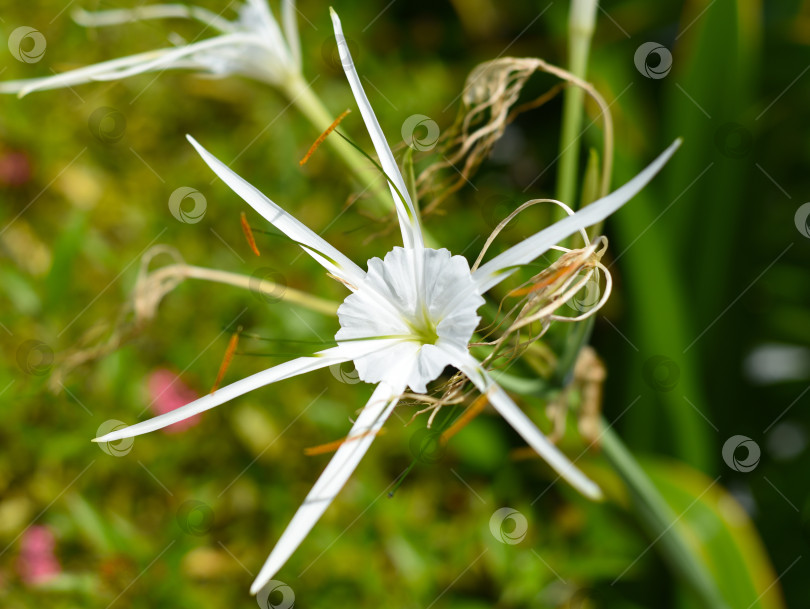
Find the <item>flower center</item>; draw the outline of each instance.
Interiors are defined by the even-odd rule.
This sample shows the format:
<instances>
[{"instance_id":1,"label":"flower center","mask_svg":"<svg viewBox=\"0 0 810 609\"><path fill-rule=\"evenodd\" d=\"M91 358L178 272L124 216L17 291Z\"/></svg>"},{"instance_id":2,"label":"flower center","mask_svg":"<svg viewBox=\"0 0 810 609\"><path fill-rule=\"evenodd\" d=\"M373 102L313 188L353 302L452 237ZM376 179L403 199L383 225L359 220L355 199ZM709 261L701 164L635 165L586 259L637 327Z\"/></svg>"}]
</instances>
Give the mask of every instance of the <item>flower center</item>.
<instances>
[{"instance_id":1,"label":"flower center","mask_svg":"<svg viewBox=\"0 0 810 609\"><path fill-rule=\"evenodd\" d=\"M416 341L422 344L428 344L435 345L439 338L437 326L430 318L427 310L423 309L420 323L416 322L406 321Z\"/></svg>"},{"instance_id":2,"label":"flower center","mask_svg":"<svg viewBox=\"0 0 810 609\"><path fill-rule=\"evenodd\" d=\"M408 375L408 384L415 392L426 392L426 383L435 379L450 362L447 352L451 350L466 349L479 320L476 311L484 302L473 279L466 259L460 256L452 256L447 249L405 249L396 247L382 259L374 258L369 261L367 277L354 293L348 296L337 311L341 327L335 338L354 362L360 378L366 382L377 383L401 374L404 366L414 370Z\"/></svg>"}]
</instances>

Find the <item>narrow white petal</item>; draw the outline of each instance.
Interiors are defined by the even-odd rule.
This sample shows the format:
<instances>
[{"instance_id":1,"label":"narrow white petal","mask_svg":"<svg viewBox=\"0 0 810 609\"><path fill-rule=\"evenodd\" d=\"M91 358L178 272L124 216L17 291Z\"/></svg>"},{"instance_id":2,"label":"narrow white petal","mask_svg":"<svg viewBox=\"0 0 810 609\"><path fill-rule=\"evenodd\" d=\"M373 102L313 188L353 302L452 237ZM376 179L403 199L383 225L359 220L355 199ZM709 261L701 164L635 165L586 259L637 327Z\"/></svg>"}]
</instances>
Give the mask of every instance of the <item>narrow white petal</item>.
<instances>
[{"instance_id":1,"label":"narrow white petal","mask_svg":"<svg viewBox=\"0 0 810 609\"><path fill-rule=\"evenodd\" d=\"M454 363L487 398L490 403L501 415L558 474L586 497L596 500L603 498L599 487L585 475L554 445L548 439L473 357L468 353L457 353Z\"/></svg>"},{"instance_id":2,"label":"narrow white petal","mask_svg":"<svg viewBox=\"0 0 810 609\"><path fill-rule=\"evenodd\" d=\"M150 62L160 57L173 49L160 49L103 62L84 67L47 77L6 81L0 83L0 93L16 93L22 96L35 91L53 89L77 85L95 81L104 75L125 68Z\"/></svg>"},{"instance_id":3,"label":"narrow white petal","mask_svg":"<svg viewBox=\"0 0 810 609\"><path fill-rule=\"evenodd\" d=\"M396 208L405 248L422 247L423 241L418 216L392 152L362 86L343 33L340 20L336 12L330 9L341 61L346 75L379 159L381 167L393 185L389 184ZM397 194L397 189L402 197Z\"/></svg>"},{"instance_id":4,"label":"narrow white petal","mask_svg":"<svg viewBox=\"0 0 810 609\"><path fill-rule=\"evenodd\" d=\"M178 18L194 19L224 32L233 30L233 25L215 13L201 7L191 6L180 4L159 4L137 7L130 9L114 9L98 11L89 11L79 8L73 11L71 16L76 23L85 27L103 27L131 23L137 21L157 19Z\"/></svg>"},{"instance_id":5,"label":"narrow white petal","mask_svg":"<svg viewBox=\"0 0 810 609\"><path fill-rule=\"evenodd\" d=\"M473 275L482 294L514 272L518 266L528 264L547 251L550 247L580 230L602 221L616 211L636 195L663 167L681 144L679 138L643 170L628 182L610 194L586 206L576 213L561 220L510 248L480 267Z\"/></svg>"},{"instance_id":6,"label":"narrow white petal","mask_svg":"<svg viewBox=\"0 0 810 609\"><path fill-rule=\"evenodd\" d=\"M211 169L238 195L269 222L289 237L300 244L304 250L334 275L354 286L359 286L365 276L365 272L341 252L272 201L201 146L193 137L187 135L187 138Z\"/></svg>"},{"instance_id":7,"label":"narrow white petal","mask_svg":"<svg viewBox=\"0 0 810 609\"><path fill-rule=\"evenodd\" d=\"M381 383L377 387L348 434L347 440L342 444L317 481L296 513L269 556L251 587L251 593L256 594L282 567L308 534L326 510L356 468L374 440L375 436L392 412L397 403L401 389L397 390L386 384Z\"/></svg>"},{"instance_id":8,"label":"narrow white petal","mask_svg":"<svg viewBox=\"0 0 810 609\"><path fill-rule=\"evenodd\" d=\"M347 361L343 351L339 346L321 352L311 357L301 357L270 368L231 384L181 407L143 422L118 430L93 440L95 442L110 442L143 434L160 429L215 407L258 388L302 374Z\"/></svg>"},{"instance_id":9,"label":"narrow white petal","mask_svg":"<svg viewBox=\"0 0 810 609\"><path fill-rule=\"evenodd\" d=\"M296 4L295 0L282 0L282 24L287 44L295 66L300 71L302 66L299 32L297 24L296 8Z\"/></svg>"},{"instance_id":10,"label":"narrow white petal","mask_svg":"<svg viewBox=\"0 0 810 609\"><path fill-rule=\"evenodd\" d=\"M161 55L152 61L121 70L103 74L95 77L95 80L114 80L127 78L142 73L159 69L170 69L176 67L175 64L181 60L189 58L193 60L195 54L206 52L222 47L227 48L242 45L252 45L256 47L261 47L261 39L252 34L235 33L222 35L195 43L171 49L163 49ZM200 62L199 69L205 69L206 65Z\"/></svg>"},{"instance_id":11,"label":"narrow white petal","mask_svg":"<svg viewBox=\"0 0 810 609\"><path fill-rule=\"evenodd\" d=\"M240 14L240 21L247 27L251 29L260 31L264 40L264 46L272 48L278 60L282 61L285 65L289 65L292 59L278 23L267 0L249 0L250 7L245 6ZM264 28L259 28L253 21L258 18L263 22Z\"/></svg>"}]
</instances>

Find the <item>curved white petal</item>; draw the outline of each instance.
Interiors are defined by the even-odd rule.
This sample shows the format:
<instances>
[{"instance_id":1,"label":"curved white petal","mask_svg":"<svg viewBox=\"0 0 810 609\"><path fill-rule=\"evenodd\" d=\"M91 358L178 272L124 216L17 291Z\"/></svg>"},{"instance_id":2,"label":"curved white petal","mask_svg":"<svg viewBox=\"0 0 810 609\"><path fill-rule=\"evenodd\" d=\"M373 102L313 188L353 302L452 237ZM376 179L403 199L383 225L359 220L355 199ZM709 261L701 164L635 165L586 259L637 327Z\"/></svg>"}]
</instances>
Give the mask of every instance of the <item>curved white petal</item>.
<instances>
[{"instance_id":1,"label":"curved white petal","mask_svg":"<svg viewBox=\"0 0 810 609\"><path fill-rule=\"evenodd\" d=\"M0 93L17 93L21 97L35 91L46 90L77 85L96 81L105 74L136 65L151 62L174 49L159 49L95 64L47 77L6 81L0 82Z\"/></svg>"},{"instance_id":2,"label":"curved white petal","mask_svg":"<svg viewBox=\"0 0 810 609\"><path fill-rule=\"evenodd\" d=\"M389 184L396 208L405 248L423 248L423 240L418 215L413 204L402 176L388 143L365 93L355 67L343 33L340 20L336 12L330 8L331 15L342 65L379 159L382 168L390 181Z\"/></svg>"},{"instance_id":3,"label":"curved white petal","mask_svg":"<svg viewBox=\"0 0 810 609\"><path fill-rule=\"evenodd\" d=\"M289 66L292 61L290 51L285 41L278 23L267 0L250 0L241 8L239 20L247 30L258 31L264 39L264 46L272 50L278 60ZM261 22L264 27L257 27L257 20Z\"/></svg>"},{"instance_id":4,"label":"curved white petal","mask_svg":"<svg viewBox=\"0 0 810 609\"><path fill-rule=\"evenodd\" d=\"M95 76L93 80L104 81L122 79L146 72L159 69L172 69L179 60L191 58L196 54L206 53L213 49L233 47L241 45L250 45L261 48L262 41L254 34L233 33L218 36L213 38L171 49L163 49L161 55L153 60L139 65L135 65L128 68ZM200 63L199 68L206 69L208 65ZM242 52L249 52L247 49Z\"/></svg>"},{"instance_id":5,"label":"curved white petal","mask_svg":"<svg viewBox=\"0 0 810 609\"><path fill-rule=\"evenodd\" d=\"M110 442L143 434L160 429L210 409L256 389L276 382L336 364L342 363L349 360L340 346L319 352L315 356L298 358L267 369L224 387L181 407L143 422L117 430L93 440L93 442Z\"/></svg>"},{"instance_id":6,"label":"curved white petal","mask_svg":"<svg viewBox=\"0 0 810 609\"><path fill-rule=\"evenodd\" d=\"M474 358L468 353L457 353L453 362L487 398L492 405L501 415L558 474L586 497L596 500L603 498L599 487L585 475L554 445L548 439Z\"/></svg>"},{"instance_id":7,"label":"curved white petal","mask_svg":"<svg viewBox=\"0 0 810 609\"><path fill-rule=\"evenodd\" d=\"M602 221L621 207L636 195L663 167L681 144L679 138L643 170L628 182L610 194L586 206L576 213L561 220L510 248L480 267L473 275L482 293L487 291L514 272L518 266L530 263L545 252L553 245L582 229Z\"/></svg>"},{"instance_id":8,"label":"curved white petal","mask_svg":"<svg viewBox=\"0 0 810 609\"><path fill-rule=\"evenodd\" d=\"M79 8L73 11L71 16L76 23L85 27L103 27L131 23L135 21L158 19L177 18L194 19L223 32L231 31L234 29L232 24L211 11L201 7L178 4L158 4L137 7L130 9L113 9L97 11L89 11Z\"/></svg>"},{"instance_id":9,"label":"curved white petal","mask_svg":"<svg viewBox=\"0 0 810 609\"><path fill-rule=\"evenodd\" d=\"M286 41L293 61L296 68L300 71L302 66L300 39L298 30L296 12L296 4L295 0L282 0L282 6L281 10L282 18L282 24Z\"/></svg>"},{"instance_id":10,"label":"curved white petal","mask_svg":"<svg viewBox=\"0 0 810 609\"><path fill-rule=\"evenodd\" d=\"M454 256L446 249L423 248L418 250L396 247L382 259L374 258L369 261L365 280L337 309L341 327L334 338L342 345L359 340L397 338L401 340L371 355L353 358L360 380L371 383L386 382L392 374L398 374L401 359L416 354L416 364L406 383L416 393L425 393L427 383L437 378L449 363L442 348L465 349L480 320L476 311L485 302L472 278L467 260L461 256ZM416 278L416 268L424 269L420 280Z\"/></svg>"},{"instance_id":11,"label":"curved white petal","mask_svg":"<svg viewBox=\"0 0 810 609\"><path fill-rule=\"evenodd\" d=\"M296 513L269 556L251 587L251 593L256 594L281 568L311 530L343 487L362 459L378 433L398 402L399 396L404 387L393 387L382 382L375 389L370 399L359 415L347 437L317 481Z\"/></svg>"},{"instance_id":12,"label":"curved white petal","mask_svg":"<svg viewBox=\"0 0 810 609\"><path fill-rule=\"evenodd\" d=\"M365 272L341 252L272 201L211 154L188 134L187 138L211 169L238 195L269 222L289 237L300 244L302 248L330 272L342 280L354 286L358 286L364 280Z\"/></svg>"}]
</instances>

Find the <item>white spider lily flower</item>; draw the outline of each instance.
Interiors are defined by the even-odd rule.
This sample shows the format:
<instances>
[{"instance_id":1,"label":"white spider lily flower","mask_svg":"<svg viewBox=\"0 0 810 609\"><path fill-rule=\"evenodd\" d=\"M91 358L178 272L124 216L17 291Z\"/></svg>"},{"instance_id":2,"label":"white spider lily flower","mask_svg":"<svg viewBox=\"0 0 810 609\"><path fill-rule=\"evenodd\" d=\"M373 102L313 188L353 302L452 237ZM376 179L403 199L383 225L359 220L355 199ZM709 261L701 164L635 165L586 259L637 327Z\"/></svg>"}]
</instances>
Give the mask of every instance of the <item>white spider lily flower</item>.
<instances>
[{"instance_id":1,"label":"white spider lily flower","mask_svg":"<svg viewBox=\"0 0 810 609\"><path fill-rule=\"evenodd\" d=\"M147 72L171 69L188 69L219 77L236 74L281 87L301 73L301 53L295 14L295 0L282 0L282 27L278 24L266 0L246 0L238 9L238 17L231 22L206 9L178 4L149 5L132 9L118 9L96 12L77 11L73 17L79 24L91 27L99 27L150 19L175 18L194 19L219 34L200 41L138 54L103 62L47 77L0 82L0 93L16 93L21 97L31 92L72 86L89 82L115 80Z\"/></svg>"},{"instance_id":2,"label":"white spider lily flower","mask_svg":"<svg viewBox=\"0 0 810 609\"><path fill-rule=\"evenodd\" d=\"M484 303L483 294L522 266L535 260L556 243L589 226L602 221L636 195L666 163L681 143L677 140L650 165L621 188L508 249L472 273L466 259L445 249L425 248L417 214L398 167L356 73L337 15L331 12L342 62L353 92L391 188L403 238L403 247L396 247L382 258L371 258L367 272L248 183L189 136L191 143L214 172L258 213L293 240L351 291L338 310L340 328L335 337L338 346L275 366L216 391L174 411L97 438L97 442L115 441L156 430L214 407L259 387L337 363L353 361L361 380L377 385L343 442L278 541L250 589L255 594L279 571L341 490L407 388L422 394L448 365L461 370L515 430L561 476L585 496L599 500L602 491L553 445L471 354L468 345L480 320L476 310Z\"/></svg>"}]
</instances>

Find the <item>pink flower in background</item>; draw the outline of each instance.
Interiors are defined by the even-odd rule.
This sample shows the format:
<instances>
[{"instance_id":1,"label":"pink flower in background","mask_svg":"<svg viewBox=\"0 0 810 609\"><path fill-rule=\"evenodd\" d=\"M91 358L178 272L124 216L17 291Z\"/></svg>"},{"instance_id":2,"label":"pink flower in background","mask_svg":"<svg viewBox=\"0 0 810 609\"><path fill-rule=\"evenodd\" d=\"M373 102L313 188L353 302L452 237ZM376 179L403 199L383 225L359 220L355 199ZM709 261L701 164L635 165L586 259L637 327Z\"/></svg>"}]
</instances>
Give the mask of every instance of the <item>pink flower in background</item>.
<instances>
[{"instance_id":1,"label":"pink flower in background","mask_svg":"<svg viewBox=\"0 0 810 609\"><path fill-rule=\"evenodd\" d=\"M157 369L149 375L148 386L151 402L151 408L155 414L160 415L171 411L199 398L198 394L181 380L179 376L167 369ZM196 415L180 421L163 429L164 433L179 433L198 424L200 416Z\"/></svg>"},{"instance_id":2,"label":"pink flower in background","mask_svg":"<svg viewBox=\"0 0 810 609\"><path fill-rule=\"evenodd\" d=\"M30 180L32 172L30 160L28 156L25 152L17 151L4 151L0 153L0 185L14 187L23 185Z\"/></svg>"},{"instance_id":3,"label":"pink flower in background","mask_svg":"<svg viewBox=\"0 0 810 609\"><path fill-rule=\"evenodd\" d=\"M18 559L18 570L23 581L28 585L36 585L44 583L52 579L61 572L61 567L54 553L55 537L49 528L45 526L32 526L22 535L20 555Z\"/></svg>"}]
</instances>

